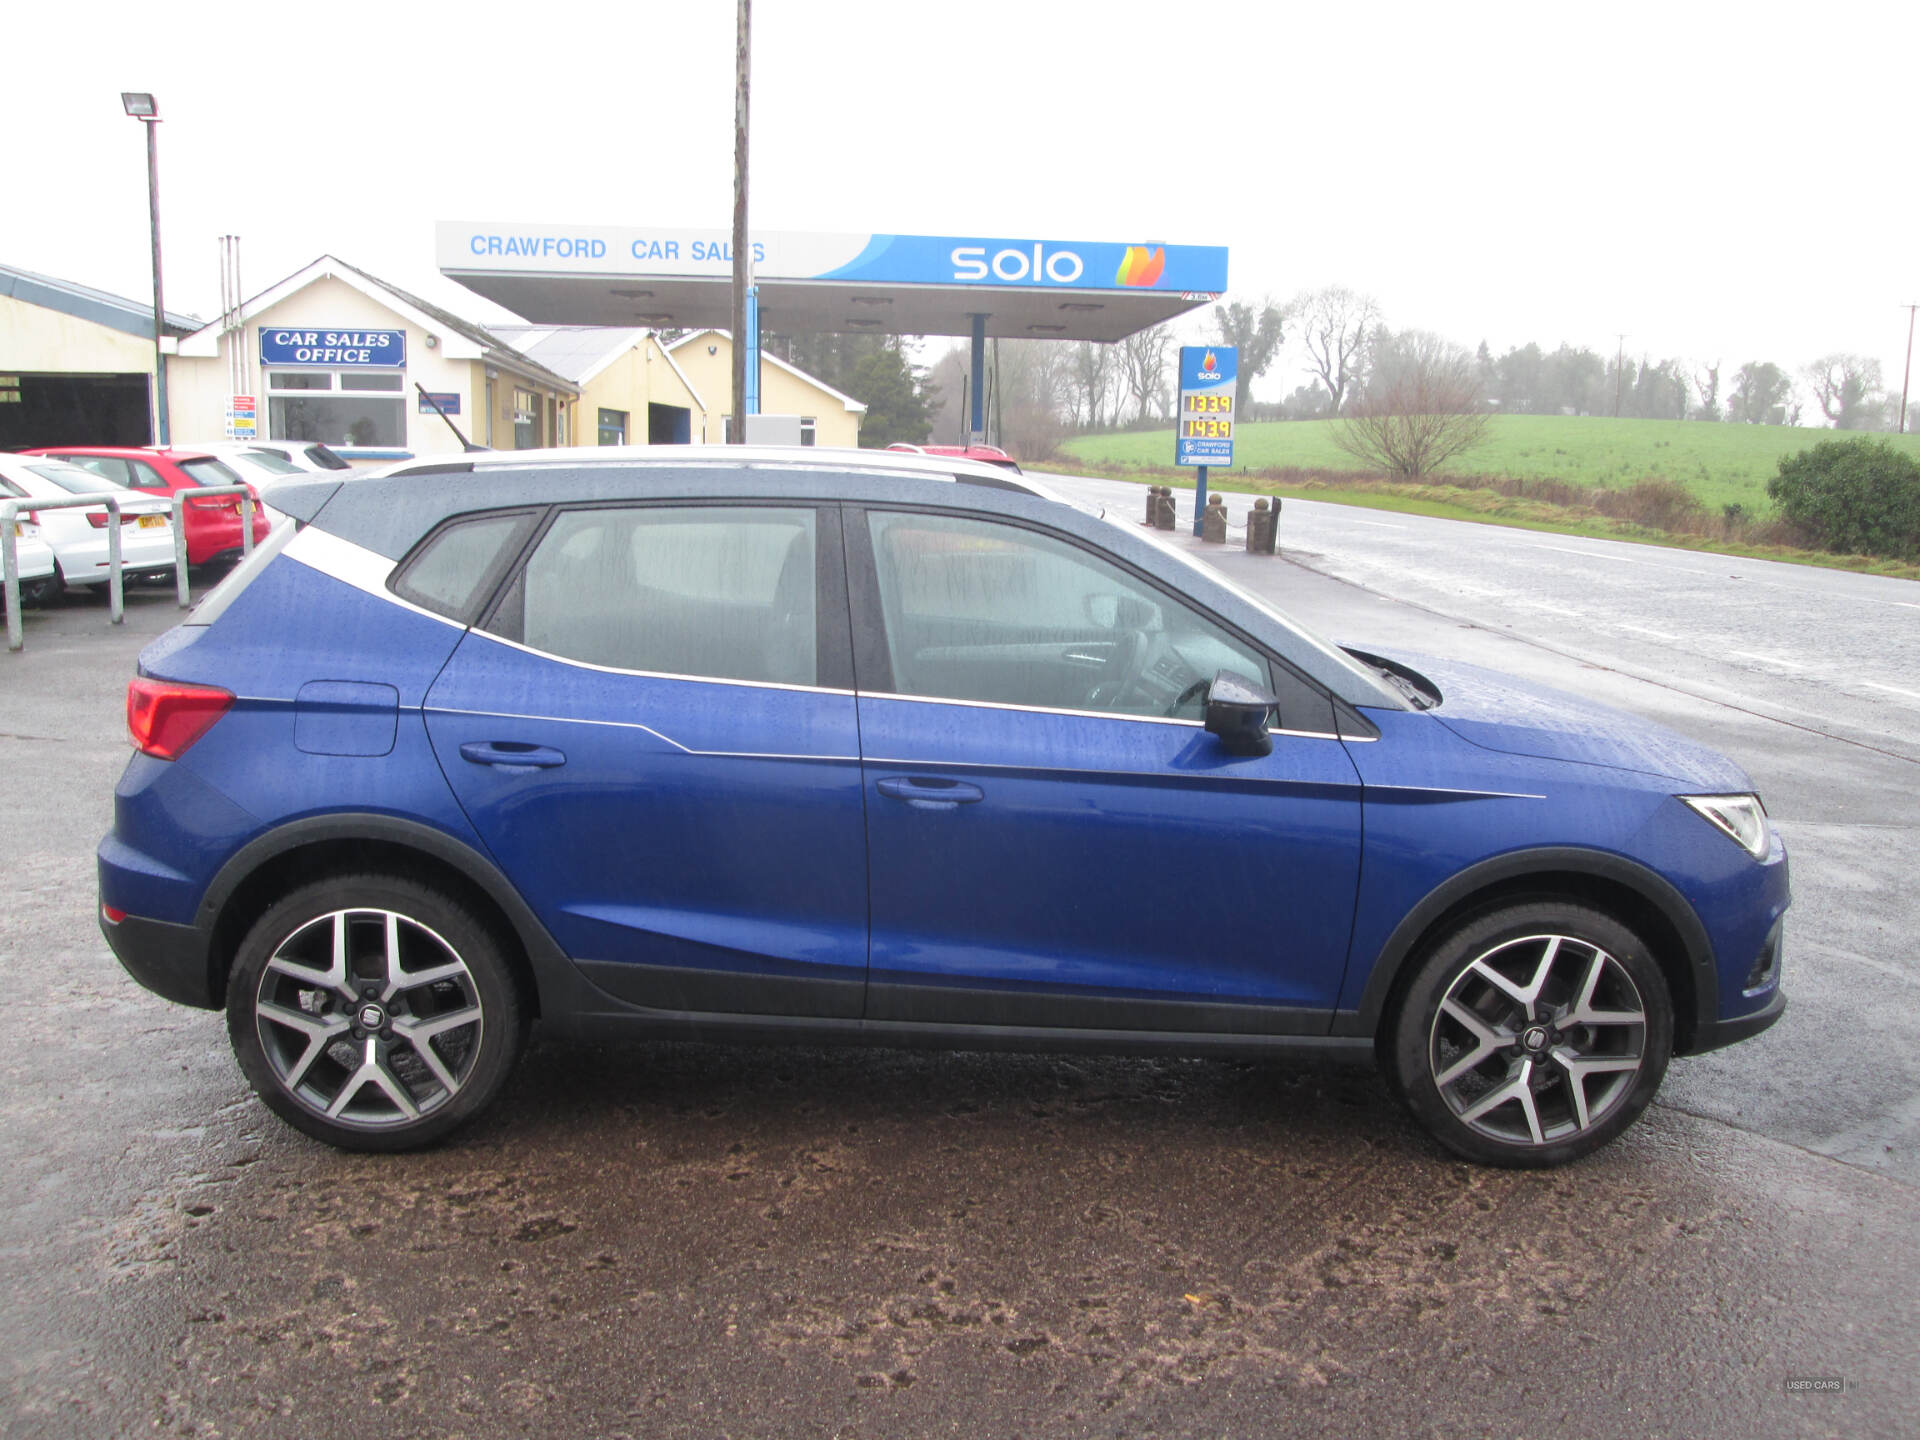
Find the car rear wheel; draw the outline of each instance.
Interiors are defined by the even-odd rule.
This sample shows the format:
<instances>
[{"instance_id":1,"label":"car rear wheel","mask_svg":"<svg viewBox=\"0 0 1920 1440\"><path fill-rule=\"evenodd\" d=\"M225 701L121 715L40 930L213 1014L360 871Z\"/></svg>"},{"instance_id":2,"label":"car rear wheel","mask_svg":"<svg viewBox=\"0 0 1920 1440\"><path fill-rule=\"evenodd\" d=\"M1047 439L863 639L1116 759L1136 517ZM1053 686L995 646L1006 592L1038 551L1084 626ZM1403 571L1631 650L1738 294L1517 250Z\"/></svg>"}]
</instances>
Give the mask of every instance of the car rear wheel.
<instances>
[{"instance_id":1,"label":"car rear wheel","mask_svg":"<svg viewBox=\"0 0 1920 1440\"><path fill-rule=\"evenodd\" d=\"M276 902L242 940L228 985L228 1032L244 1074L265 1103L291 1125L344 1149L394 1151L432 1144L481 1111L497 1093L524 1045L528 1021L502 946L464 905L427 886L396 878L362 874L315 882Z\"/></svg>"},{"instance_id":2,"label":"car rear wheel","mask_svg":"<svg viewBox=\"0 0 1920 1440\"><path fill-rule=\"evenodd\" d=\"M1673 1009L1666 980L1640 937L1608 915L1576 903L1532 902L1486 914L1444 937L1421 962L1392 1024L1391 1055L1394 1082L1414 1115L1448 1148L1478 1162L1520 1167L1551 1167L1591 1153L1625 1130L1649 1104L1664 1075L1672 1047Z\"/></svg>"}]
</instances>

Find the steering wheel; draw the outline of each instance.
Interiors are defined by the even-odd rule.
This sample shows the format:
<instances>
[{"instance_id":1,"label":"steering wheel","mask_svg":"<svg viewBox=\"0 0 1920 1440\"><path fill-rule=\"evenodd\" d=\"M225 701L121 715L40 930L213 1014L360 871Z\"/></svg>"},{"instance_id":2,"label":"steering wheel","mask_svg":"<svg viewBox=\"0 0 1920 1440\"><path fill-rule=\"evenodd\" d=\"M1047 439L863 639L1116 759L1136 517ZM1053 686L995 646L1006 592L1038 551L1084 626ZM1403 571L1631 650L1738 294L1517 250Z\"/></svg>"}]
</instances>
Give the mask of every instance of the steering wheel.
<instances>
[{"instance_id":1,"label":"steering wheel","mask_svg":"<svg viewBox=\"0 0 1920 1440\"><path fill-rule=\"evenodd\" d=\"M1171 647L1164 632L1139 630L1124 632L1116 641L1116 650L1098 681L1089 691L1084 702L1089 709L1119 709L1134 692L1147 672Z\"/></svg>"}]
</instances>

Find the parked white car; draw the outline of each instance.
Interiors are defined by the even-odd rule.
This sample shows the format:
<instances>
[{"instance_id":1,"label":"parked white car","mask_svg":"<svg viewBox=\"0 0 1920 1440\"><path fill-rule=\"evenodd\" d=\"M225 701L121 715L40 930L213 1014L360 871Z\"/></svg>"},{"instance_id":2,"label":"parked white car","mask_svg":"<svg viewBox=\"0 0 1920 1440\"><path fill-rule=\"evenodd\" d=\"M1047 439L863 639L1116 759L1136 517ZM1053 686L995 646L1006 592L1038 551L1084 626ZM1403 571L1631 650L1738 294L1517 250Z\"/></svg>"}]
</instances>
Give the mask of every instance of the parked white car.
<instances>
[{"instance_id":1,"label":"parked white car","mask_svg":"<svg viewBox=\"0 0 1920 1440\"><path fill-rule=\"evenodd\" d=\"M266 455L292 466L296 470L322 473L351 470L353 466L323 443L280 440L255 440L251 441L217 441L177 446L214 454L225 460L234 455L252 452Z\"/></svg>"},{"instance_id":2,"label":"parked white car","mask_svg":"<svg viewBox=\"0 0 1920 1440\"><path fill-rule=\"evenodd\" d=\"M175 448L214 455L258 487L263 482L292 477L309 476L321 467L310 462L302 463L289 457L288 452L298 448L292 441L269 446L264 442L238 441L213 441L183 444Z\"/></svg>"},{"instance_id":3,"label":"parked white car","mask_svg":"<svg viewBox=\"0 0 1920 1440\"><path fill-rule=\"evenodd\" d=\"M173 530L169 502L117 484L79 466L50 457L0 454L0 496L63 500L76 495L113 494L121 511L121 551L125 580L172 580L175 562ZM54 555L56 584L102 586L109 581L108 510L102 506L35 511L35 522Z\"/></svg>"},{"instance_id":4,"label":"parked white car","mask_svg":"<svg viewBox=\"0 0 1920 1440\"><path fill-rule=\"evenodd\" d=\"M58 588L55 556L51 548L41 536L38 525L23 517L15 520L13 526L17 577L23 606L39 605Z\"/></svg>"}]
</instances>

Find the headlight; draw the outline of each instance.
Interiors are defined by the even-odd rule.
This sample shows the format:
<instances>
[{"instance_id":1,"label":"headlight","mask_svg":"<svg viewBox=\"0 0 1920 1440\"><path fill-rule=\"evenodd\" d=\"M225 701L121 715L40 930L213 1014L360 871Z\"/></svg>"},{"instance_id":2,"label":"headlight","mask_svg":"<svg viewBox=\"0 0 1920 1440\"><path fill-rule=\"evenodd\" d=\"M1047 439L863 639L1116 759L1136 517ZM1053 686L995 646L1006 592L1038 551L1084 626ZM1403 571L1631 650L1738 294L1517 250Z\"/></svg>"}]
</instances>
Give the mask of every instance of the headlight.
<instances>
[{"instance_id":1,"label":"headlight","mask_svg":"<svg viewBox=\"0 0 1920 1440\"><path fill-rule=\"evenodd\" d=\"M1758 795L1753 794L1678 796L1690 807L1739 844L1756 859L1763 859L1769 850L1769 835L1765 809Z\"/></svg>"}]
</instances>

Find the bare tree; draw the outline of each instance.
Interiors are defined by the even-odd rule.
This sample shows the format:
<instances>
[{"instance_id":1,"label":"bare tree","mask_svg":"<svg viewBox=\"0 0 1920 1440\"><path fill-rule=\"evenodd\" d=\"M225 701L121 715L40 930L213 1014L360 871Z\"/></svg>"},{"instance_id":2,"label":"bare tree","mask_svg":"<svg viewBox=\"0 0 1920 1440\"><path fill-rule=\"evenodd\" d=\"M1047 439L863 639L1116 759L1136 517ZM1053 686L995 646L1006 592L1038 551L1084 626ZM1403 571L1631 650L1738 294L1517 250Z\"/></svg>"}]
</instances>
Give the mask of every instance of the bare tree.
<instances>
[{"instance_id":1,"label":"bare tree","mask_svg":"<svg viewBox=\"0 0 1920 1440\"><path fill-rule=\"evenodd\" d=\"M1053 453L1063 433L1065 417L1075 388L1067 347L1053 341L1014 341L1000 344L998 367L992 378L996 410L1001 419L1001 442L1023 460L1042 460Z\"/></svg>"},{"instance_id":2,"label":"bare tree","mask_svg":"<svg viewBox=\"0 0 1920 1440\"><path fill-rule=\"evenodd\" d=\"M1369 296L1338 285L1305 292L1289 306L1300 338L1310 357L1309 373L1317 375L1327 390L1331 411L1336 414L1364 376L1371 336L1381 317L1377 302Z\"/></svg>"},{"instance_id":3,"label":"bare tree","mask_svg":"<svg viewBox=\"0 0 1920 1440\"><path fill-rule=\"evenodd\" d=\"M1723 417L1718 397L1720 381L1721 362L1717 359L1711 366L1703 362L1693 378L1693 385L1699 397L1701 418L1710 421L1718 421Z\"/></svg>"},{"instance_id":4,"label":"bare tree","mask_svg":"<svg viewBox=\"0 0 1920 1440\"><path fill-rule=\"evenodd\" d=\"M1875 428L1884 421L1881 369L1879 360L1854 354L1836 353L1820 357L1801 372L1820 408L1833 427L1843 430L1862 430Z\"/></svg>"},{"instance_id":5,"label":"bare tree","mask_svg":"<svg viewBox=\"0 0 1920 1440\"><path fill-rule=\"evenodd\" d=\"M1167 373L1174 342L1173 329L1167 321L1129 335L1119 346L1119 357L1127 398L1133 402L1137 419L1144 420L1150 415L1164 414L1168 395Z\"/></svg>"},{"instance_id":6,"label":"bare tree","mask_svg":"<svg viewBox=\"0 0 1920 1440\"><path fill-rule=\"evenodd\" d=\"M1115 371L1113 345L1103 342L1082 341L1073 346L1071 352L1071 370L1075 392L1072 402L1073 419L1084 428L1097 429L1101 424L1107 394L1112 384Z\"/></svg>"},{"instance_id":7,"label":"bare tree","mask_svg":"<svg viewBox=\"0 0 1920 1440\"><path fill-rule=\"evenodd\" d=\"M1400 479L1427 476L1449 459L1483 442L1490 422L1472 356L1462 348L1430 332L1412 331L1390 334L1382 330L1379 334L1372 373L1364 387L1348 397L1344 423L1336 427L1334 439L1345 452Z\"/></svg>"},{"instance_id":8,"label":"bare tree","mask_svg":"<svg viewBox=\"0 0 1920 1440\"><path fill-rule=\"evenodd\" d=\"M1245 414L1249 404L1251 383L1269 368L1284 337L1285 311L1266 296L1256 305L1235 302L1214 307L1214 317L1220 343L1237 348L1237 366L1235 414Z\"/></svg>"}]
</instances>

